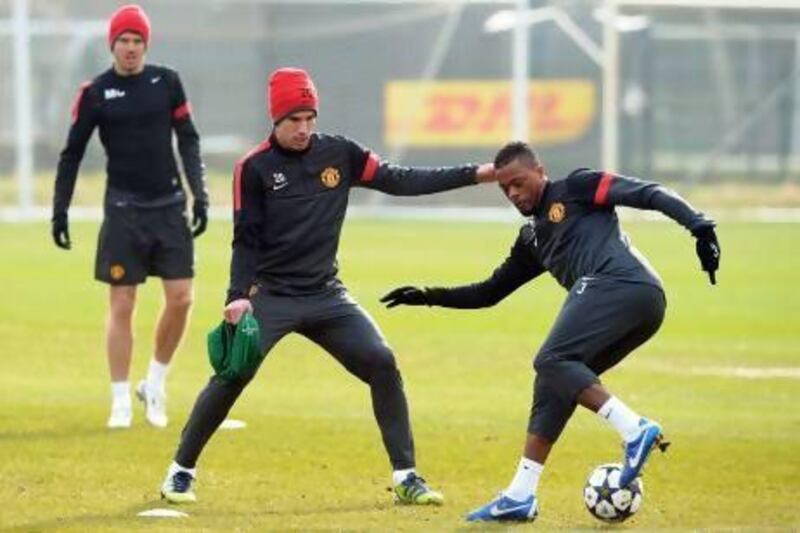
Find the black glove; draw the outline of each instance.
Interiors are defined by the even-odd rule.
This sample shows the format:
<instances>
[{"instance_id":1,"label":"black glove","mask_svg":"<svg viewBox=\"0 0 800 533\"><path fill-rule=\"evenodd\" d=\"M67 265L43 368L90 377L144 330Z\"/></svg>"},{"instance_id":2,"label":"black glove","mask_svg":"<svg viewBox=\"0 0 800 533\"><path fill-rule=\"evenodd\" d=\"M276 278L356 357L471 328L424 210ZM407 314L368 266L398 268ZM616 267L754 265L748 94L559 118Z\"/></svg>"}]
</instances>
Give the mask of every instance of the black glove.
<instances>
[{"instance_id":1,"label":"black glove","mask_svg":"<svg viewBox=\"0 0 800 533\"><path fill-rule=\"evenodd\" d=\"M192 235L195 238L199 236L206 231L208 220L208 204L200 201L193 202Z\"/></svg>"},{"instance_id":2,"label":"black glove","mask_svg":"<svg viewBox=\"0 0 800 533\"><path fill-rule=\"evenodd\" d=\"M718 270L721 251L714 228L710 226L704 226L693 231L693 235L697 239L696 244L696 252L701 264L702 269L708 273L710 281L712 285L716 284L715 272Z\"/></svg>"},{"instance_id":3,"label":"black glove","mask_svg":"<svg viewBox=\"0 0 800 533\"><path fill-rule=\"evenodd\" d=\"M387 308L392 308L401 305L430 305L426 289L421 289L411 286L405 286L393 290L381 298L380 302L385 303Z\"/></svg>"},{"instance_id":4,"label":"black glove","mask_svg":"<svg viewBox=\"0 0 800 533\"><path fill-rule=\"evenodd\" d=\"M51 231L54 242L60 248L68 250L71 249L71 243L69 234L67 212L54 214L51 220Z\"/></svg>"}]
</instances>

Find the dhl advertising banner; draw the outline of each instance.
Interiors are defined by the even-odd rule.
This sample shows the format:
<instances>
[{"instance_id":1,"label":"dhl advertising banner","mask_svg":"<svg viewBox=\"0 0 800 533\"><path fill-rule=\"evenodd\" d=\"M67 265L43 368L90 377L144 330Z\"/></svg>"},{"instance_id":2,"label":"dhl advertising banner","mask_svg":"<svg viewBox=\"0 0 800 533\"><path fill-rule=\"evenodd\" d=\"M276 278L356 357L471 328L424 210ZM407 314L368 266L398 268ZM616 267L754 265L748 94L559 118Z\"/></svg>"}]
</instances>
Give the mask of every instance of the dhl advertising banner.
<instances>
[{"instance_id":1,"label":"dhl advertising banner","mask_svg":"<svg viewBox=\"0 0 800 533\"><path fill-rule=\"evenodd\" d=\"M403 145L413 147L459 147L499 146L511 139L511 83L507 81L458 80L454 81L391 81L385 85L385 143L390 146ZM528 92L528 99L530 119L529 136L532 143L538 146L563 144L576 141L586 134L595 119L596 111L595 85L590 79L552 79L530 82Z\"/></svg>"}]
</instances>

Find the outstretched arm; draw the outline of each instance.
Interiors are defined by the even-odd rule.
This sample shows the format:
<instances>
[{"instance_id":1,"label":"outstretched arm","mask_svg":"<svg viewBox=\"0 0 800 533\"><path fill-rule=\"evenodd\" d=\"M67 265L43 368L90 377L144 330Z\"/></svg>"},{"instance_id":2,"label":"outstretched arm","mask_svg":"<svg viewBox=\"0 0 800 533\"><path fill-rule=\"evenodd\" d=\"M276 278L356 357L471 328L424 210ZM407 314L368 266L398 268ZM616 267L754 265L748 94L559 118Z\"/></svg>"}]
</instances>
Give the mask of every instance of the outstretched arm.
<instances>
[{"instance_id":1,"label":"outstretched arm","mask_svg":"<svg viewBox=\"0 0 800 533\"><path fill-rule=\"evenodd\" d=\"M406 286L395 289L382 297L380 301L390 308L400 305L422 305L466 309L475 309L493 306L524 284L542 273L544 269L525 247L525 243L521 234L505 261L486 280L476 283L449 288L439 287L420 287Z\"/></svg>"},{"instance_id":2,"label":"outstretched arm","mask_svg":"<svg viewBox=\"0 0 800 533\"><path fill-rule=\"evenodd\" d=\"M635 178L587 169L578 169L567 178L568 189L579 198L598 207L619 205L648 210L657 210L687 228L697 240L696 251L701 263L702 269L708 273L711 283L716 284L715 273L718 269L721 252L714 228L716 224L713 220L697 210L678 194L660 184Z\"/></svg>"},{"instance_id":3,"label":"outstretched arm","mask_svg":"<svg viewBox=\"0 0 800 533\"><path fill-rule=\"evenodd\" d=\"M408 167L389 164L380 160L377 154L364 148L353 141L349 141L354 180L352 185L368 188L399 196L412 196L429 194L496 180L493 164L489 163L478 165L472 164L448 167Z\"/></svg>"}]
</instances>

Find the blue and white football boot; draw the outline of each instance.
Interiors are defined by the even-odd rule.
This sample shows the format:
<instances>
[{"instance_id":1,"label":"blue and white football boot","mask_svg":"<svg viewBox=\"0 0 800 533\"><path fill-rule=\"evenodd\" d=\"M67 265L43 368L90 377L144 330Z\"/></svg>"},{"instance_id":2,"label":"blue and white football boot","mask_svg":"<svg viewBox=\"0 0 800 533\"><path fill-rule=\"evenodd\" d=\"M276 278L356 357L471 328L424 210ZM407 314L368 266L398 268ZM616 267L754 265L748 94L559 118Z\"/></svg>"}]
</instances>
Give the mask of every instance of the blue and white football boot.
<instances>
[{"instance_id":1,"label":"blue and white football boot","mask_svg":"<svg viewBox=\"0 0 800 533\"><path fill-rule=\"evenodd\" d=\"M646 418L642 418L639 422L639 435L632 441L624 443L624 453L623 466L619 483L622 488L627 486L638 477L652 450L658 446L662 452L665 452L670 443L664 442L664 438L661 427L657 422L651 421Z\"/></svg>"},{"instance_id":2,"label":"blue and white football boot","mask_svg":"<svg viewBox=\"0 0 800 533\"><path fill-rule=\"evenodd\" d=\"M467 521L519 521L521 522L532 521L538 516L538 502L536 496L532 495L524 501L517 501L510 498L501 492L497 498L480 508L470 513L466 518Z\"/></svg>"}]
</instances>

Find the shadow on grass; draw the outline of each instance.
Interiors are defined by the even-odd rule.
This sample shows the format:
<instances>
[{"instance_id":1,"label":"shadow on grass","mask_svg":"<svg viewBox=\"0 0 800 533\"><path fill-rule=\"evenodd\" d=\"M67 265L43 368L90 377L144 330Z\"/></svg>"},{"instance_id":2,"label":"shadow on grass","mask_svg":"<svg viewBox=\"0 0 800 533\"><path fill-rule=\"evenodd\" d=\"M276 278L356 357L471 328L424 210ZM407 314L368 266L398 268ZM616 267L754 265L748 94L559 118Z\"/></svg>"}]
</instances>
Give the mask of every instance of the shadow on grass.
<instances>
[{"instance_id":1,"label":"shadow on grass","mask_svg":"<svg viewBox=\"0 0 800 533\"><path fill-rule=\"evenodd\" d=\"M58 529L74 529L78 530L112 528L116 527L128 530L138 527L132 520L137 519L136 514L141 511L158 506L165 506L158 500L144 504L139 503L130 506L121 511L102 514L94 514L58 517L38 522L30 522L2 529L6 531L36 531ZM141 523L140 527L152 529L153 523L152 519L140 518Z\"/></svg>"},{"instance_id":2,"label":"shadow on grass","mask_svg":"<svg viewBox=\"0 0 800 533\"><path fill-rule=\"evenodd\" d=\"M29 522L9 527L2 527L3 531L36 531L56 529L75 529L79 530L92 529L121 528L125 530L134 529L152 529L160 526L165 527L215 529L214 525L204 521L209 520L216 522L220 520L241 518L251 523L257 522L259 517L263 518L287 516L296 517L321 515L330 516L339 514L362 513L377 511L386 511L394 507L393 503L378 504L370 503L335 506L325 506L301 509L293 508L281 510L250 510L239 512L219 512L210 507L170 505L160 498L129 506L118 512L59 517L36 522ZM185 512L190 516L182 519L153 518L138 517L136 513L153 508L168 508ZM269 530L268 526L263 530Z\"/></svg>"},{"instance_id":3,"label":"shadow on grass","mask_svg":"<svg viewBox=\"0 0 800 533\"><path fill-rule=\"evenodd\" d=\"M92 514L67 517L58 517L37 522L30 522L7 528L3 526L3 531L36 531L56 529L60 530L117 529L127 530L142 529L201 529L206 530L240 528L244 522L245 528L263 531L277 531L298 530L298 526L274 526L267 523L258 524L260 520L308 517L318 516L327 517L357 513L379 512L388 514L393 509L405 509L416 512L425 512L427 508L412 506L397 506L391 502L330 505L299 509L295 507L278 510L260 509L221 512L212 506L192 505L172 505L159 498L126 507L121 511L102 514ZM507 531L530 527L537 522L465 522L463 516L459 516L446 526L443 530L455 532L494 531L499 530ZM153 508L166 508L187 512L188 517L180 519L138 517L136 513ZM609 524L599 522L588 527L584 524L570 531L618 531L631 525ZM303 526L301 530L342 530L341 526L323 519L318 527ZM416 522L416 527L442 529L441 523L431 524L429 517L420 516L421 522ZM402 528L415 527L415 523L408 523ZM372 529L368 526L355 530Z\"/></svg>"},{"instance_id":4,"label":"shadow on grass","mask_svg":"<svg viewBox=\"0 0 800 533\"><path fill-rule=\"evenodd\" d=\"M370 503L316 506L307 507L300 509L293 507L282 509L264 509L253 511L231 512L217 512L210 510L207 515L201 513L194 515L200 517L206 516L216 518L253 517L274 517L289 516L296 517L322 515L329 515L356 513L364 513L378 511L386 511L393 508L394 504L390 502L388 503Z\"/></svg>"}]
</instances>

